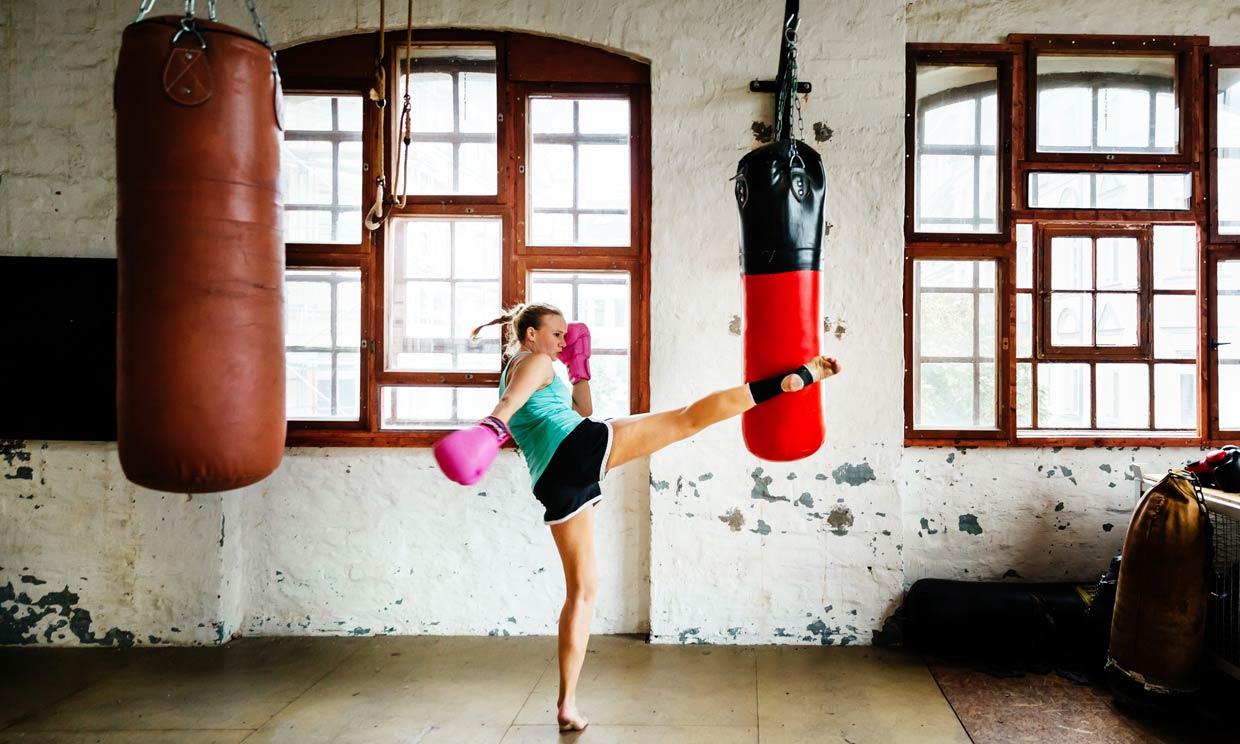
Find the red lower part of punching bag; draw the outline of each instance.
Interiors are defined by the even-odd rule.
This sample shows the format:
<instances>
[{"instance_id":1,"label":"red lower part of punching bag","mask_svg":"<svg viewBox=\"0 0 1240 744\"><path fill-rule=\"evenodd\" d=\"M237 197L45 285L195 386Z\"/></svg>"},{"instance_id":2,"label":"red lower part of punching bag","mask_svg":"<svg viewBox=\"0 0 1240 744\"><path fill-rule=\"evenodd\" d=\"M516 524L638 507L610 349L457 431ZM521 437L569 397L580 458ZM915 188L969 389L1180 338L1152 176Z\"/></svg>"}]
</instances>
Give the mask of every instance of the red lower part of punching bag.
<instances>
[{"instance_id":1,"label":"red lower part of punching bag","mask_svg":"<svg viewBox=\"0 0 1240 744\"><path fill-rule=\"evenodd\" d=\"M122 469L133 483L159 490L187 493L221 491L252 484L270 474L281 461L285 436L282 203L279 191L280 144L279 85L269 49L248 33L200 19L187 32L178 17L158 17L132 24L124 32L116 79L118 211L118 446Z\"/></svg>"},{"instance_id":2,"label":"red lower part of punching bag","mask_svg":"<svg viewBox=\"0 0 1240 744\"><path fill-rule=\"evenodd\" d=\"M815 319L819 317L820 271L802 270L773 274L746 275L743 279L745 316L744 339L744 374L747 381L760 380L793 370L819 353L819 338ZM742 414L742 429L745 443L751 453L763 459L775 461L797 460L812 454L823 444L825 434L820 385L812 385L797 392L781 394Z\"/></svg>"}]
</instances>

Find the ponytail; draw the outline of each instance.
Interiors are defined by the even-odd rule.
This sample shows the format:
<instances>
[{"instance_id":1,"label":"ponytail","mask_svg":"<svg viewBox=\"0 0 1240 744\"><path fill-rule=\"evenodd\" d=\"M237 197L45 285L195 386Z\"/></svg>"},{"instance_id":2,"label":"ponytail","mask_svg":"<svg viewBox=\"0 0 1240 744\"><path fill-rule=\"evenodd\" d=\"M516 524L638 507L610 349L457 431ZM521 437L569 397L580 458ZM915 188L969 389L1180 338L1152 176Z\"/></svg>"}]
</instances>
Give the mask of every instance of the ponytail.
<instances>
[{"instance_id":1,"label":"ponytail","mask_svg":"<svg viewBox=\"0 0 1240 744\"><path fill-rule=\"evenodd\" d=\"M503 323L508 334L508 340L503 353L508 356L515 355L521 348L526 332L530 328L541 329L543 324L543 318L548 315L564 315L556 306L545 303L520 303L489 322L475 328L470 335L470 341L476 343L480 333L484 328Z\"/></svg>"}]
</instances>

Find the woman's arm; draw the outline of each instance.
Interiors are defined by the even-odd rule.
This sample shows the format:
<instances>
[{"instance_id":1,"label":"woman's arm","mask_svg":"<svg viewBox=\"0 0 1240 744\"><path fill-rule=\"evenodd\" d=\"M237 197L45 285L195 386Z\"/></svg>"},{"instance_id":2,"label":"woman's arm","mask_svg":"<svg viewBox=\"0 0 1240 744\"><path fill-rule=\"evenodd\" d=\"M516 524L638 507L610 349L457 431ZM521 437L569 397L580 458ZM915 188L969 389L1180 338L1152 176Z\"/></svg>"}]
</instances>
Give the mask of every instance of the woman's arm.
<instances>
[{"instance_id":1,"label":"woman's arm","mask_svg":"<svg viewBox=\"0 0 1240 744\"><path fill-rule=\"evenodd\" d=\"M588 379L581 379L572 386L572 407L578 414L584 417L589 417L592 413L592 397Z\"/></svg>"},{"instance_id":2,"label":"woman's arm","mask_svg":"<svg viewBox=\"0 0 1240 744\"><path fill-rule=\"evenodd\" d=\"M511 418L526 402L533 393L550 383L554 375L551 359L543 354L530 354L530 358L516 364L514 369L510 369L511 378L505 391L491 414L507 424Z\"/></svg>"}]
</instances>

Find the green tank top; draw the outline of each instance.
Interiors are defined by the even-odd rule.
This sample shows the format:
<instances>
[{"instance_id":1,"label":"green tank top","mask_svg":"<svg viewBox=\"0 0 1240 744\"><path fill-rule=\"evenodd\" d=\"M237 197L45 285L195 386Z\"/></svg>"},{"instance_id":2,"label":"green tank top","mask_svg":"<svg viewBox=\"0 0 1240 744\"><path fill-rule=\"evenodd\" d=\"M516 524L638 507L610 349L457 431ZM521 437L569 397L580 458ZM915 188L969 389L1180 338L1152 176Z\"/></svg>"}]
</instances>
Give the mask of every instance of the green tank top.
<instances>
[{"instance_id":1,"label":"green tank top","mask_svg":"<svg viewBox=\"0 0 1240 744\"><path fill-rule=\"evenodd\" d=\"M553 376L552 383L535 391L521 408L513 415L508 423L511 434L523 453L531 473L532 483L536 485L559 445L584 418L572 408L571 389L557 376ZM531 352L520 352L511 359L501 375L498 392L501 398L507 386L506 378L513 361L520 356Z\"/></svg>"}]
</instances>

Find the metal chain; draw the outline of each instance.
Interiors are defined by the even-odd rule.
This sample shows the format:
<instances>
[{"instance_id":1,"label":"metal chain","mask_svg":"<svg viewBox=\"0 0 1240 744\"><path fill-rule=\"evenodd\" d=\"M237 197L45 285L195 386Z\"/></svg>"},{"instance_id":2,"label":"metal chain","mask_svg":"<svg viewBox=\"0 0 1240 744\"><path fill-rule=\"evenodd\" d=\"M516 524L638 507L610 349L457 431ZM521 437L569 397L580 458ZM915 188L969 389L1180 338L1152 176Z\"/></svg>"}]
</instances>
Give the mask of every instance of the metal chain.
<instances>
[{"instance_id":1,"label":"metal chain","mask_svg":"<svg viewBox=\"0 0 1240 744\"><path fill-rule=\"evenodd\" d=\"M268 48L274 58L276 53L272 48L266 31L263 25L256 7L255 0L245 0L246 6L250 13L257 30L258 37L261 43Z\"/></svg>"},{"instance_id":2,"label":"metal chain","mask_svg":"<svg viewBox=\"0 0 1240 744\"><path fill-rule=\"evenodd\" d=\"M804 162L799 153L799 143L804 140L804 127L800 97L797 91L798 86L797 45L799 38L798 32L800 20L797 16L795 23L790 20L785 29L784 35L788 45L787 79L780 91L780 98L777 114L777 126L782 130L784 105L788 105L788 95L792 98L791 105L795 113L797 135L793 137L789 150L789 169L793 167L799 162L803 169ZM782 131L777 133L777 140L781 138ZM793 125L790 119L789 126Z\"/></svg>"},{"instance_id":3,"label":"metal chain","mask_svg":"<svg viewBox=\"0 0 1240 744\"><path fill-rule=\"evenodd\" d=\"M246 0L246 4L257 30L258 38L264 46L271 50L269 39L258 13L254 0ZM142 21L153 8L157 0L141 0L139 11L134 23ZM195 0L184 0L184 16L191 19L195 12ZM208 16L211 21L217 21L217 0L208 0ZM272 50L273 58L276 53Z\"/></svg>"}]
</instances>

